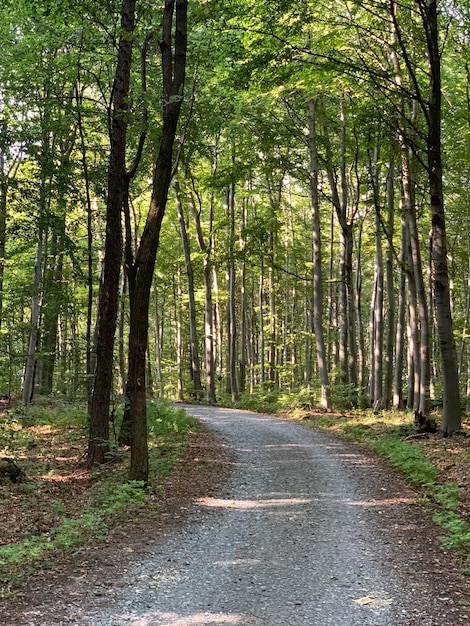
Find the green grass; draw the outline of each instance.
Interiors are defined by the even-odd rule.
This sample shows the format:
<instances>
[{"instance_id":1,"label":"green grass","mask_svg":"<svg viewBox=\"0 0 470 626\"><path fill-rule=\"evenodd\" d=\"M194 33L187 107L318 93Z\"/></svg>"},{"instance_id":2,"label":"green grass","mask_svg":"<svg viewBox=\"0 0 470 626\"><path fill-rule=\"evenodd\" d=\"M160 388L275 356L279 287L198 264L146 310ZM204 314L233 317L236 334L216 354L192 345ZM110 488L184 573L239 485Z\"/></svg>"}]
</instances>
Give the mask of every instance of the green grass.
<instances>
[{"instance_id":1,"label":"green grass","mask_svg":"<svg viewBox=\"0 0 470 626\"><path fill-rule=\"evenodd\" d=\"M350 441L364 446L375 452L401 473L409 483L421 490L426 500L434 507L434 520L444 532L440 539L443 549L459 551L464 554L470 554L470 524L459 515L459 509L461 488L453 482L442 482L439 468L434 465L420 445L412 440L406 441L405 437L413 432L412 417L401 412L385 411L377 415L370 411L360 411L344 415L324 414L313 414L304 422L309 426L328 430Z\"/></svg>"},{"instance_id":2,"label":"green grass","mask_svg":"<svg viewBox=\"0 0 470 626\"><path fill-rule=\"evenodd\" d=\"M185 455L188 432L197 428L197 423L182 410L173 408L170 403L157 401L148 404L149 457L150 463L150 488L146 490L141 483L127 481L127 468L125 462L117 466L113 464L98 469L94 472L96 485L90 490L90 504L86 506L73 518L64 516L64 501L55 499L49 503L57 522L48 532L0 547L0 600L9 597L27 576L39 569L52 567L55 562L85 546L103 541L114 525L135 519L143 514L143 507L154 507L148 497L152 491L161 490L164 480L171 474L178 460ZM81 446L86 445L86 433L82 428L86 422L85 407L61 405L54 406L35 406L26 409L22 407L3 417L0 423L0 452L26 460L29 449L36 456L40 444L34 441L34 430L29 427L40 425L44 430L50 428L57 440L69 444L80 432L80 438L76 443ZM28 494L33 494L41 478L29 475L35 470L32 464L29 469L28 482L19 484L14 487L23 499L24 506L28 508ZM70 424L80 427L71 430Z\"/></svg>"}]
</instances>

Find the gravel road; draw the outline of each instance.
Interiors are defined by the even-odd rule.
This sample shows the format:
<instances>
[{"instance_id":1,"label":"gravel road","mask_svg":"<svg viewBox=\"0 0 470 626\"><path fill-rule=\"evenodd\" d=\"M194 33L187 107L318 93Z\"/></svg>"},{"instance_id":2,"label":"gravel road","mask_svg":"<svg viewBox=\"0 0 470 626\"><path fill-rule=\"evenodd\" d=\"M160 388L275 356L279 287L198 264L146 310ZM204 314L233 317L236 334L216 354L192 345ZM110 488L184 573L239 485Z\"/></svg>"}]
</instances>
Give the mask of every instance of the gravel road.
<instances>
[{"instance_id":1,"label":"gravel road","mask_svg":"<svg viewBox=\"0 0 470 626\"><path fill-rule=\"evenodd\" d=\"M65 623L80 626L191 626L195 625L320 626L401 626L421 625L452 626L469 623L461 613L457 597L449 588L449 576L426 532L423 539L423 525L431 523L413 501L414 495L378 463L356 448L295 423L248 412L218 408L190 406L187 410L220 434L234 454L233 471L220 494L200 500L183 525L172 530L150 548L147 555L117 579L111 589L102 590L107 600L99 605L78 598ZM30 619L30 626L44 623Z\"/></svg>"}]
</instances>

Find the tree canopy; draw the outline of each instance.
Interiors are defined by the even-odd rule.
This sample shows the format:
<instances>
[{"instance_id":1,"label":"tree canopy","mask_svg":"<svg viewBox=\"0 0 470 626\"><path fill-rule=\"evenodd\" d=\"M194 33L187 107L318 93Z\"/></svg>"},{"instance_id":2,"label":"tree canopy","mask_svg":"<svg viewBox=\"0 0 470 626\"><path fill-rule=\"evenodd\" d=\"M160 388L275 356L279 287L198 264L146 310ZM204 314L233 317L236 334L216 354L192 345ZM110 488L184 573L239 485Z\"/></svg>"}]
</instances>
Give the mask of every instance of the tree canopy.
<instances>
[{"instance_id":1,"label":"tree canopy","mask_svg":"<svg viewBox=\"0 0 470 626\"><path fill-rule=\"evenodd\" d=\"M45 2L22 0L1 5L0 120L0 394L21 395L26 404L39 392L89 399L90 415L106 422L139 391L173 398L246 403L256 395L290 392L308 407L405 407L427 414L431 403L443 405L442 431L448 435L458 429L470 379L469 327L469 86L468 7L465 2L445 3L434 0L285 2L205 1L189 3L184 73L178 55L182 0L164 3L60 0ZM142 245L158 231L150 256L157 254L150 281L141 282ZM104 344L105 289L114 296L114 321ZM133 298L145 306L137 326L150 322L138 341L132 330ZM107 386L100 405L92 395L106 359ZM136 352L145 357L136 376L127 379ZM165 208L154 223L156 193ZM106 428L95 433L95 441L109 438ZM174 127L174 140L167 143L169 119ZM132 24L123 20L127 9L133 13ZM119 160L112 161L119 137Z\"/></svg>"}]
</instances>

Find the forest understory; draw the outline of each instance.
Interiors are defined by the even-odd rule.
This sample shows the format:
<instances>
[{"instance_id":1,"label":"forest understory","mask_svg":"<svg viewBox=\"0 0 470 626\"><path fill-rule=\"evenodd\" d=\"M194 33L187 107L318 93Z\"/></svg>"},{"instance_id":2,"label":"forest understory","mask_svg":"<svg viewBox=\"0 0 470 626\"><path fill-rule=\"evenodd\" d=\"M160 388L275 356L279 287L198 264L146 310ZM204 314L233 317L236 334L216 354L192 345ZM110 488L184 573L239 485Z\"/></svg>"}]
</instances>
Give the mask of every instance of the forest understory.
<instances>
[{"instance_id":1,"label":"forest understory","mask_svg":"<svg viewBox=\"0 0 470 626\"><path fill-rule=\"evenodd\" d=\"M21 447L16 449L15 461L25 474L19 482L15 483L5 480L0 481L0 549L4 546L12 546L36 537L46 535L65 519L78 519L96 500L96 490L101 480L109 478L109 472L123 472L128 462L125 450L118 463L111 463L103 475L84 469L84 454L86 450L86 430L81 426L54 427L36 424L24 428ZM116 518L104 536L90 538L89 544L68 553L57 553L42 565L48 570L47 578L51 580L63 579L75 570L74 559L86 549L96 555L102 550L118 548L123 558L132 557L132 544L143 540L163 525L180 523L192 501L204 494L216 491L230 470L230 453L210 431L195 428L183 436L187 445L180 448L179 458L168 477L153 477L152 488L148 491L142 506L128 510ZM470 421L465 419L462 431L449 439L436 434L408 437L440 471L435 482L444 484L453 483L461 487L458 513L470 524ZM283 415L284 419L302 420L306 426L326 428L330 432L344 436L341 426L342 421L360 421L362 416L358 414L332 414L327 417L329 424L325 422L325 415L305 412L292 415ZM38 568L30 567L31 575L17 580L10 588L6 580L2 580L2 595L0 601L21 603L25 597L22 590L35 589L42 584L43 572ZM455 551L455 565L467 576L470 571L468 553ZM378 415L374 424L368 421L367 428L379 431L387 427ZM423 492L423 506L435 507L435 503ZM3 423L9 417L5 406L0 416ZM419 531L425 536L431 529L423 528Z\"/></svg>"}]
</instances>

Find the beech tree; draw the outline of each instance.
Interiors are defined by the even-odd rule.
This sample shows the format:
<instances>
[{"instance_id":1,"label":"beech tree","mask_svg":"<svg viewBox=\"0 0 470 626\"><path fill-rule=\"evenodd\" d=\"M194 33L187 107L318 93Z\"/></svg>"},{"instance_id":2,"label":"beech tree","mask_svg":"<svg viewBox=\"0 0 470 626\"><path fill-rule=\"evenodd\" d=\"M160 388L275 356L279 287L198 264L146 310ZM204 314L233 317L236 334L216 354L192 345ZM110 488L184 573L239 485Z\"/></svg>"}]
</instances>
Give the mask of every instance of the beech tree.
<instances>
[{"instance_id":1,"label":"beech tree","mask_svg":"<svg viewBox=\"0 0 470 626\"><path fill-rule=\"evenodd\" d=\"M186 3L168 1L160 11L141 6L134 26L135 4L121 1L105 14L101 2L66 0L60 3L4 3L0 9L0 33L5 44L0 74L0 385L30 401L36 391L89 397L91 380L89 464L104 462L110 443L109 418L125 406L121 443L132 443L131 476L145 482L147 473L145 399L156 378L158 394L181 398L206 387L206 402L230 402L287 393L305 406L397 406L427 412L430 400L444 402L443 433L450 434L460 426L459 378L469 378L468 215L468 54L465 7L426 0L388 2L250 3L243 1L190 6L190 46L187 54ZM184 129L179 121L186 64L194 78ZM176 189L170 186L179 156L182 162ZM460 343L457 365L454 332ZM457 55L448 42L459 43ZM445 212L442 182L446 181Z\"/></svg>"}]
</instances>

